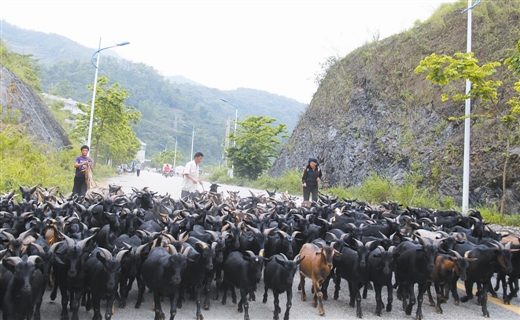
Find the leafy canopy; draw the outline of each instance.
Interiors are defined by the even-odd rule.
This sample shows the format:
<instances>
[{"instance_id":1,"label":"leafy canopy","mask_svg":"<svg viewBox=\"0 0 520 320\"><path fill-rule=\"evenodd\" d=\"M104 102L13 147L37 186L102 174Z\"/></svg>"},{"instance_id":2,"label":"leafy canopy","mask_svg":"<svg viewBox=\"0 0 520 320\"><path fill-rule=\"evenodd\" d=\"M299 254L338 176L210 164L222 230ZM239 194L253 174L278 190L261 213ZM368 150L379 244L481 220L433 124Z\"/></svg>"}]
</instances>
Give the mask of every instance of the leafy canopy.
<instances>
[{"instance_id":1,"label":"leafy canopy","mask_svg":"<svg viewBox=\"0 0 520 320\"><path fill-rule=\"evenodd\" d=\"M454 94L452 98L455 100L464 100L468 98L472 99L478 97L487 100L495 100L497 96L496 88L502 84L502 81L487 80L487 78L496 72L496 67L500 66L500 62L489 62L479 67L478 61L472 52L466 53L456 52L453 57L446 55L438 56L434 53L422 60L415 70L415 73L428 72L426 79L436 84L441 85L446 85L453 81L462 79L471 81L472 87L468 94ZM449 96L443 93L442 100L445 101L449 100Z\"/></svg>"},{"instance_id":2,"label":"leafy canopy","mask_svg":"<svg viewBox=\"0 0 520 320\"><path fill-rule=\"evenodd\" d=\"M234 167L234 171L237 176L255 180L266 170L270 167L272 160L277 155L277 147L280 145L279 134L284 138L287 136L286 125L282 124L275 126L270 125L277 119L263 116L247 116L244 121L237 122L237 127L236 136L233 131L229 136L229 140L234 142L227 150L228 156Z\"/></svg>"},{"instance_id":3,"label":"leafy canopy","mask_svg":"<svg viewBox=\"0 0 520 320\"><path fill-rule=\"evenodd\" d=\"M99 77L96 90L96 98L92 130L92 144L91 148L95 151L95 159L99 151L108 152L110 158L117 162L127 162L133 159L140 148L140 142L132 128L140 121L141 113L133 107L125 105L125 102L130 95L128 91L122 89L117 82L108 88L108 79L105 77ZM76 125L72 134L80 141L87 137L90 118L91 106L80 103L78 103L79 109L84 112L76 117ZM94 86L88 86L92 89ZM97 163L97 159L93 160Z\"/></svg>"}]
</instances>

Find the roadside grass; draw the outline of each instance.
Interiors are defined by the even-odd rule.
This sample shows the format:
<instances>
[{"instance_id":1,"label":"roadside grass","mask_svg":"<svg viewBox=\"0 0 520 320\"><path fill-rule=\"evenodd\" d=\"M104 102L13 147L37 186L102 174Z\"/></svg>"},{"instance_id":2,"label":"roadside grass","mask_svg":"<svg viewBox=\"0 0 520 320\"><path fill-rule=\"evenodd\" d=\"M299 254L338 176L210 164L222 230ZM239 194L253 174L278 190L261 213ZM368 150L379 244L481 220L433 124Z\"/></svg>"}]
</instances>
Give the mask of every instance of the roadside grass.
<instances>
[{"instance_id":1,"label":"roadside grass","mask_svg":"<svg viewBox=\"0 0 520 320\"><path fill-rule=\"evenodd\" d=\"M19 195L14 199L20 200L19 187L22 186L30 187L38 185L44 188L58 187L59 192L64 195L69 194L72 190L73 184L74 170L73 163L76 156L80 155L79 146L67 150L59 151L54 150L45 145L35 143L33 139L22 130L21 126L0 123L0 166L0 190L3 192L14 192ZM115 174L110 166L96 165L95 169L93 173L95 181L100 181L104 178Z\"/></svg>"}]
</instances>

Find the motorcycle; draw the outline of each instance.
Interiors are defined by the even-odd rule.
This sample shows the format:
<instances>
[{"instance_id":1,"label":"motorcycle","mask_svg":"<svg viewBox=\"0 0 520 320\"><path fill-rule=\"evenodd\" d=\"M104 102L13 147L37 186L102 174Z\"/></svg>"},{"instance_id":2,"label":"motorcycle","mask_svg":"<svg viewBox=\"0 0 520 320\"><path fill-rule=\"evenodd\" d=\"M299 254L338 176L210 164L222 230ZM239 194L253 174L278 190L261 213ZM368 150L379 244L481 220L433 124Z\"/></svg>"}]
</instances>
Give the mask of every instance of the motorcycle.
<instances>
[{"instance_id":1,"label":"motorcycle","mask_svg":"<svg viewBox=\"0 0 520 320\"><path fill-rule=\"evenodd\" d=\"M168 172L164 172L164 170L162 174L165 178L169 177L173 177L174 176L174 172L172 171Z\"/></svg>"}]
</instances>

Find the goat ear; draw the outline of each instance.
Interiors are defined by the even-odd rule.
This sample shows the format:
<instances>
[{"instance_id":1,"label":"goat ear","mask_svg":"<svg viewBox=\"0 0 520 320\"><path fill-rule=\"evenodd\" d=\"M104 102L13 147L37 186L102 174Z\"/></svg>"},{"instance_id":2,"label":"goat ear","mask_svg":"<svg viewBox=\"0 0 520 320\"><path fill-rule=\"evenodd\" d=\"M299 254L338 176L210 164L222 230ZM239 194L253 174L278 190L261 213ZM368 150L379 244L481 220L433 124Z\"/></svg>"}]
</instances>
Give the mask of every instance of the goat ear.
<instances>
[{"instance_id":1,"label":"goat ear","mask_svg":"<svg viewBox=\"0 0 520 320\"><path fill-rule=\"evenodd\" d=\"M55 254L54 259L55 261L62 265L66 264L60 259L62 258L60 258L56 255Z\"/></svg>"},{"instance_id":2,"label":"goat ear","mask_svg":"<svg viewBox=\"0 0 520 320\"><path fill-rule=\"evenodd\" d=\"M97 252L96 254L96 258L101 262L104 264L106 260L104 254L100 253L102 252Z\"/></svg>"},{"instance_id":3,"label":"goat ear","mask_svg":"<svg viewBox=\"0 0 520 320\"><path fill-rule=\"evenodd\" d=\"M11 259L6 259L2 260L2 263L5 268L11 272L14 273L14 269L16 265L16 263Z\"/></svg>"}]
</instances>

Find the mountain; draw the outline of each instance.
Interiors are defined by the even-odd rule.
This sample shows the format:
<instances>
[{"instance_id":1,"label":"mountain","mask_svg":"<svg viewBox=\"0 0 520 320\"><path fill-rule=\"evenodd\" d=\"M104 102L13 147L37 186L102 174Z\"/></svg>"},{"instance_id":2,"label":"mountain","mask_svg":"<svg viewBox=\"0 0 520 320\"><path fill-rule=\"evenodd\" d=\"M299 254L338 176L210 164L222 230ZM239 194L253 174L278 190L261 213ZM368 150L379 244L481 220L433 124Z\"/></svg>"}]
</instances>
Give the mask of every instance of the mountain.
<instances>
[{"instance_id":1,"label":"mountain","mask_svg":"<svg viewBox=\"0 0 520 320\"><path fill-rule=\"evenodd\" d=\"M219 164L222 158L227 119L234 121L236 111L234 106L238 106L238 119L243 120L246 116L261 115L276 118L278 123L285 123L290 133L307 106L295 100L255 89L241 88L236 90L224 91L203 86L182 76L164 77L158 71L143 63L137 63L120 58L116 55L104 54L100 57L99 77L104 76L110 80L110 84L118 82L123 89L130 92L130 97L125 104L136 107L142 114L141 122L134 128L138 137L147 144L146 158L150 158L151 154L172 147L177 136L178 148L184 156L182 161L187 161L190 155L192 130L185 127L195 128L194 149L202 151L205 156L205 164ZM94 71L91 61L92 55L96 49L89 49L63 36L19 28L2 20L2 41L9 50L25 54L31 54L41 62L40 73L42 91L81 102L89 105L93 92L86 87L93 85ZM222 98L230 102L225 103Z\"/></svg>"},{"instance_id":2,"label":"mountain","mask_svg":"<svg viewBox=\"0 0 520 320\"><path fill-rule=\"evenodd\" d=\"M450 116L464 116L464 103L451 101L442 102L441 92L464 92L465 83L460 81L441 88L424 79L426 74L416 74L414 70L424 58L434 53L452 55L456 52L466 52L467 18L459 13L467 7L467 0L451 4L443 5L425 22L419 22L411 29L385 39L366 44L335 63L328 71L307 109L270 170L270 174L279 175L285 170L303 167L311 156L319 159L324 175L323 180L331 186L358 186L373 173L401 183L414 178L420 186L429 186L444 199L449 196L461 205L463 167L464 125L463 121L448 121ZM471 142L470 206L474 207L480 204L499 205L502 194L502 179L505 145L500 136L500 124L496 117L492 118L472 117ZM480 64L492 61L501 61L515 53L515 47L520 37L520 1L495 0L482 2L473 9L473 51ZM507 177L507 190L508 200L506 212L520 212L520 165L517 160L520 153L517 132ZM499 115L510 108L505 102L517 94L512 88L517 79L503 64L491 78L503 81L495 108L488 111ZM483 103L477 100L472 102L475 112L483 113Z\"/></svg>"},{"instance_id":3,"label":"mountain","mask_svg":"<svg viewBox=\"0 0 520 320\"><path fill-rule=\"evenodd\" d=\"M185 83L193 85L202 85L192 80L180 75L176 75L178 76L165 76L167 77L164 77L172 83L183 84Z\"/></svg>"},{"instance_id":4,"label":"mountain","mask_svg":"<svg viewBox=\"0 0 520 320\"><path fill-rule=\"evenodd\" d=\"M43 64L48 65L52 65L61 61L77 59L90 61L96 49L88 48L60 35L52 33L48 34L43 32L23 29L11 24L4 20L0 20L1 30L1 38L8 50L23 54L31 54ZM103 52L110 56L119 57L115 51L109 50Z\"/></svg>"}]
</instances>

